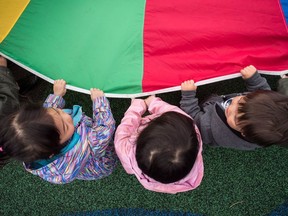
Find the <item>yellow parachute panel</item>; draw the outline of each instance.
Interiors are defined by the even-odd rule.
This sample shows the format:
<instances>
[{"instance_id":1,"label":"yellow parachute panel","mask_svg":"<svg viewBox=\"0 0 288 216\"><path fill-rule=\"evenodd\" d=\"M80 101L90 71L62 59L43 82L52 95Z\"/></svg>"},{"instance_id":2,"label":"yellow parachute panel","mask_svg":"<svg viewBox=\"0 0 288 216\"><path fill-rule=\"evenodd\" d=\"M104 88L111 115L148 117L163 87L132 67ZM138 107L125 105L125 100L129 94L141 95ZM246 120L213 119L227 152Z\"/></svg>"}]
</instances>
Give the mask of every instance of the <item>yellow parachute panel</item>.
<instances>
[{"instance_id":1,"label":"yellow parachute panel","mask_svg":"<svg viewBox=\"0 0 288 216\"><path fill-rule=\"evenodd\" d=\"M0 0L0 43L2 42L9 33L25 9L28 4L29 4L30 0Z\"/></svg>"}]
</instances>

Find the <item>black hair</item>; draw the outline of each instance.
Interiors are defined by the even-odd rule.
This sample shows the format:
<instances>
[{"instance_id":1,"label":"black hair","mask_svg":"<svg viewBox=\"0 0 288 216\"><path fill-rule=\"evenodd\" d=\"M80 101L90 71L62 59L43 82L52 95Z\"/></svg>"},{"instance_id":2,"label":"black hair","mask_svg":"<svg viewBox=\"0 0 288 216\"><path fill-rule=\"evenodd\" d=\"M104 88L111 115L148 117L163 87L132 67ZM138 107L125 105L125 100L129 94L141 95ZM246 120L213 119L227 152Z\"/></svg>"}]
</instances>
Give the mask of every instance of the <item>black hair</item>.
<instances>
[{"instance_id":1,"label":"black hair","mask_svg":"<svg viewBox=\"0 0 288 216\"><path fill-rule=\"evenodd\" d=\"M259 145L265 146L269 146L275 144L283 145L284 143L288 144L288 96L278 93L274 91L264 90L259 90L254 92L247 94L239 104L237 121L238 120L237 126L238 124L241 129L241 132L246 139Z\"/></svg>"},{"instance_id":2,"label":"black hair","mask_svg":"<svg viewBox=\"0 0 288 216\"><path fill-rule=\"evenodd\" d=\"M20 108L20 110L7 116L1 120L0 135L0 145L4 152L2 152L2 157L8 156L17 160L28 163L36 160L43 159L47 159L53 155L59 153L62 147L60 144L60 135L58 130L52 117L48 113L47 111L48 110L37 104L26 104Z\"/></svg>"},{"instance_id":3,"label":"black hair","mask_svg":"<svg viewBox=\"0 0 288 216\"><path fill-rule=\"evenodd\" d=\"M149 122L148 126L142 131L137 139L136 154L136 159L139 167L143 172L143 173L159 182L166 184L178 181L188 175L194 164L198 154L199 144L196 131L195 130L195 125L192 119L180 113L171 111L165 113Z\"/></svg>"}]
</instances>

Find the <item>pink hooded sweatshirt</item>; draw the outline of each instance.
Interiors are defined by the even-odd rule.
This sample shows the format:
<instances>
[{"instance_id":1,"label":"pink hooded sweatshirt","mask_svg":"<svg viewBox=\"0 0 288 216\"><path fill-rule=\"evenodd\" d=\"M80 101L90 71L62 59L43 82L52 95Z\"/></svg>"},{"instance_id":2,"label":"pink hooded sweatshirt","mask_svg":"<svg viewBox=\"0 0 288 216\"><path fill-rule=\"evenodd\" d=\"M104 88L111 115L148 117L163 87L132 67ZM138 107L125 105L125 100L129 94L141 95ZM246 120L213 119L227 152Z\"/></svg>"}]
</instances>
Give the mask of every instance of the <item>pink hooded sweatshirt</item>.
<instances>
[{"instance_id":1,"label":"pink hooded sweatshirt","mask_svg":"<svg viewBox=\"0 0 288 216\"><path fill-rule=\"evenodd\" d=\"M134 174L138 180L146 189L157 192L168 193L174 194L180 192L192 190L198 187L202 181L204 169L202 155L202 141L200 133L196 125L195 127L199 143L199 151L193 167L187 176L179 181L167 184L160 183L144 174L138 166L136 159L136 141L140 132L145 128L148 122L165 112L172 111L183 114L190 118L192 118L182 111L179 107L171 105L163 101L156 96L151 102L148 108L150 115L143 117L142 116L147 110L146 103L141 99L134 99L131 103L115 133L115 140L114 140L116 152L124 168L128 174Z\"/></svg>"}]
</instances>

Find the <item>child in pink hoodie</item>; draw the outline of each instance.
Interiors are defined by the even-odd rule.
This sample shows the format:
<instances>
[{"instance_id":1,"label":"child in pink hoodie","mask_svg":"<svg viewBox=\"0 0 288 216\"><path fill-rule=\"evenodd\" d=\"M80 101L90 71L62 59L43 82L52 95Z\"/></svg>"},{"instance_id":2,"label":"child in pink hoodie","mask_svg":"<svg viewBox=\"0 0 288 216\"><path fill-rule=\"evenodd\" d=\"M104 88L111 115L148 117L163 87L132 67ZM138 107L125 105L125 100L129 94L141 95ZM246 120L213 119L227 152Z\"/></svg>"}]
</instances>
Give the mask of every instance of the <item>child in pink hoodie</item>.
<instances>
[{"instance_id":1,"label":"child in pink hoodie","mask_svg":"<svg viewBox=\"0 0 288 216\"><path fill-rule=\"evenodd\" d=\"M185 113L179 108L169 104L154 96L151 96L146 99L133 99L121 122L116 131L114 140L116 152L124 168L128 174L134 174L142 185L148 190L165 193L174 193L192 190L198 187L202 181L204 169L202 155L202 142L200 133L192 118ZM148 109L150 115L142 117Z\"/></svg>"}]
</instances>

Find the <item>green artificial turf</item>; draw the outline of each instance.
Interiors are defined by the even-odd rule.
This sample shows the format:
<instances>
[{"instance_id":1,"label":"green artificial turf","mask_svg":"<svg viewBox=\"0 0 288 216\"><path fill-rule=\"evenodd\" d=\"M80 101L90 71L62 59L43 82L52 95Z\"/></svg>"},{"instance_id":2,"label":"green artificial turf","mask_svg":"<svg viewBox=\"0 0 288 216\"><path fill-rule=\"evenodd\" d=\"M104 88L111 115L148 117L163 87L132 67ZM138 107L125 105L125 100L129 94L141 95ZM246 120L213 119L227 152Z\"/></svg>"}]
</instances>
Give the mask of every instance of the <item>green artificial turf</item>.
<instances>
[{"instance_id":1,"label":"green artificial turf","mask_svg":"<svg viewBox=\"0 0 288 216\"><path fill-rule=\"evenodd\" d=\"M204 177L200 186L192 191L174 195L157 193L144 189L134 176L126 174L120 163L110 177L95 181L83 181L77 180L65 185L55 185L44 181L38 177L26 172L19 162L12 161L0 170L0 215L59 215L67 213L120 208L137 208L152 210L172 210L212 216L251 215L266 215L286 200L288 192L288 168L287 163L288 149L273 147L252 151L242 151L204 146L203 152L204 164ZM201 100L212 93L223 94L243 91L245 87L241 78L234 79L198 87L198 96ZM87 115L91 115L91 103L90 96L68 90L65 97L68 107L74 104L82 105ZM131 99L109 99L114 116L118 125L129 104ZM48 93L52 91L52 85L40 80L37 87L37 92L30 93L31 100L43 102ZM158 95L165 101L175 105L179 105L180 97L180 91ZM267 76L270 85L275 89L278 77Z\"/></svg>"}]
</instances>

